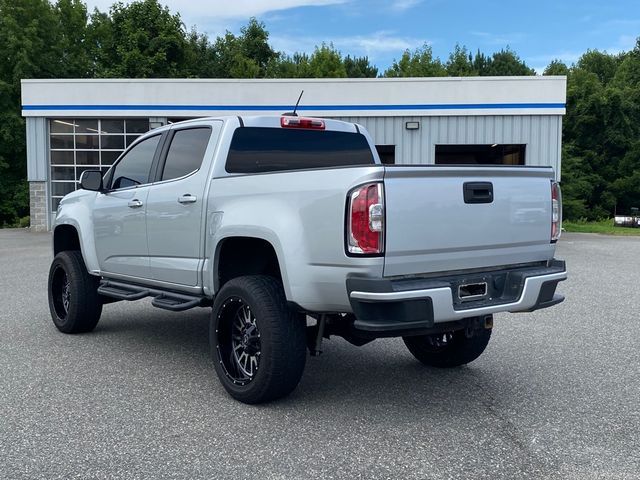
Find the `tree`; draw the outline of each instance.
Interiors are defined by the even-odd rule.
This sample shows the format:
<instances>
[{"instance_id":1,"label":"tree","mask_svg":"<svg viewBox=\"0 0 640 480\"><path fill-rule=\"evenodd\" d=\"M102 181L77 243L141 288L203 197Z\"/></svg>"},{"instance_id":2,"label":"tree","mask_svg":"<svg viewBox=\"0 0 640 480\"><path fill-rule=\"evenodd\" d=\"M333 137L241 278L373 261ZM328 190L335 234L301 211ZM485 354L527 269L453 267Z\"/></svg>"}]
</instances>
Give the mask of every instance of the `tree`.
<instances>
[{"instance_id":1,"label":"tree","mask_svg":"<svg viewBox=\"0 0 640 480\"><path fill-rule=\"evenodd\" d=\"M309 65L312 77L317 78L343 78L347 76L346 69L341 56L340 52L336 50L333 44L323 44L319 47L316 47L309 59Z\"/></svg>"},{"instance_id":2,"label":"tree","mask_svg":"<svg viewBox=\"0 0 640 480\"><path fill-rule=\"evenodd\" d=\"M258 22L255 18L251 18L248 24L241 28L241 34L239 39L241 54L252 61L259 68L258 76L262 77L265 75L268 64L279 56L277 54L268 43L269 35L263 22Z\"/></svg>"},{"instance_id":3,"label":"tree","mask_svg":"<svg viewBox=\"0 0 640 480\"><path fill-rule=\"evenodd\" d=\"M346 72L346 76L349 78L375 78L378 74L378 68L370 64L368 57L352 57L348 55L344 59L344 65Z\"/></svg>"},{"instance_id":4,"label":"tree","mask_svg":"<svg viewBox=\"0 0 640 480\"><path fill-rule=\"evenodd\" d=\"M555 58L544 70L543 75L548 76L559 75L563 75L565 76L569 74L569 69L566 64L561 61Z\"/></svg>"},{"instance_id":5,"label":"tree","mask_svg":"<svg viewBox=\"0 0 640 480\"><path fill-rule=\"evenodd\" d=\"M278 54L268 45L268 33L263 24L252 18L247 26L241 28L241 35L237 36L228 31L223 37L219 37L213 45L212 54L215 59L213 63L213 76L219 78L258 78L266 76L271 64L278 58Z\"/></svg>"},{"instance_id":6,"label":"tree","mask_svg":"<svg viewBox=\"0 0 640 480\"><path fill-rule=\"evenodd\" d=\"M224 37L219 37L215 42L213 46L213 50L215 57L213 73L215 78L255 78L259 76L260 72L260 67L256 61L246 56L243 52L241 40L242 39L227 31Z\"/></svg>"},{"instance_id":7,"label":"tree","mask_svg":"<svg viewBox=\"0 0 640 480\"><path fill-rule=\"evenodd\" d=\"M640 168L640 47L621 55L612 55L590 50L568 71L567 110L563 132L563 184L567 217L595 219L609 216L616 211L625 213L633 206L638 206L640 199L637 184Z\"/></svg>"},{"instance_id":8,"label":"tree","mask_svg":"<svg viewBox=\"0 0 640 480\"><path fill-rule=\"evenodd\" d=\"M59 48L61 52L59 76L66 77L85 78L93 74L93 64L88 43L90 42L88 26L88 15L86 5L79 0L58 0L55 6L55 14L58 24L56 29L59 33Z\"/></svg>"},{"instance_id":9,"label":"tree","mask_svg":"<svg viewBox=\"0 0 640 480\"><path fill-rule=\"evenodd\" d=\"M199 77L208 78L216 76L217 62L214 48L207 36L198 32L193 28L187 35L187 42L188 46L185 58L185 76L190 77Z\"/></svg>"},{"instance_id":10,"label":"tree","mask_svg":"<svg viewBox=\"0 0 640 480\"><path fill-rule=\"evenodd\" d=\"M480 75L495 76L520 76L535 75L535 70L529 67L511 50L507 46L507 48L494 53L484 69L480 71Z\"/></svg>"},{"instance_id":11,"label":"tree","mask_svg":"<svg viewBox=\"0 0 640 480\"><path fill-rule=\"evenodd\" d=\"M595 50L587 50L579 59L576 65L576 67L582 70L593 73L597 76L600 82L605 85L613 78L621 60L616 56L611 55Z\"/></svg>"},{"instance_id":12,"label":"tree","mask_svg":"<svg viewBox=\"0 0 640 480\"><path fill-rule=\"evenodd\" d=\"M449 56L449 58L445 66L448 76L474 76L479 74L478 71L474 67L472 54L470 54L466 47L456 44L453 51Z\"/></svg>"},{"instance_id":13,"label":"tree","mask_svg":"<svg viewBox=\"0 0 640 480\"><path fill-rule=\"evenodd\" d=\"M489 58L483 53L478 49L472 63L474 71L479 75L487 75L486 71L490 62L490 58Z\"/></svg>"},{"instance_id":14,"label":"tree","mask_svg":"<svg viewBox=\"0 0 640 480\"><path fill-rule=\"evenodd\" d=\"M290 56L280 52L277 57L270 62L267 68L266 78L309 78L313 77L310 65L310 60L308 55L303 53L296 53Z\"/></svg>"},{"instance_id":15,"label":"tree","mask_svg":"<svg viewBox=\"0 0 640 480\"><path fill-rule=\"evenodd\" d=\"M156 77L171 77L182 76L185 72L184 68L187 57L187 43L185 29L179 14L172 15L168 8L159 4L157 0L144 0L128 4L116 3L111 7L109 16L96 11L91 17L92 33L91 37L96 44L93 49L96 55L96 76L133 78Z\"/></svg>"},{"instance_id":16,"label":"tree","mask_svg":"<svg viewBox=\"0 0 640 480\"><path fill-rule=\"evenodd\" d=\"M26 180L26 162L25 123L21 116L20 87L20 79L37 77L48 78L59 76L60 66L60 59L63 55L58 27L58 20L54 8L46 0L25 0L18 2L10 0L0 0L0 193L0 226L14 223L19 218L28 214L28 186Z\"/></svg>"},{"instance_id":17,"label":"tree","mask_svg":"<svg viewBox=\"0 0 640 480\"><path fill-rule=\"evenodd\" d=\"M423 46L413 51L405 50L400 60L394 62L390 68L385 71L384 76L387 77L433 77L444 76L448 73L442 63L438 58L434 58L431 46L425 43Z\"/></svg>"}]
</instances>

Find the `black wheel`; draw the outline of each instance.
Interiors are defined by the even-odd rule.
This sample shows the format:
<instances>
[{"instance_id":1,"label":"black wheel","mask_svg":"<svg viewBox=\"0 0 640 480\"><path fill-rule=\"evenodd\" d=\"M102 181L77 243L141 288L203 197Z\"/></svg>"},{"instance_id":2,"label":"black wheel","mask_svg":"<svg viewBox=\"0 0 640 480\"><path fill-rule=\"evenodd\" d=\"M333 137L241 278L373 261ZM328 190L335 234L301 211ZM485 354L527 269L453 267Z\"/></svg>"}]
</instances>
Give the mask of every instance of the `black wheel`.
<instances>
[{"instance_id":1,"label":"black wheel","mask_svg":"<svg viewBox=\"0 0 640 480\"><path fill-rule=\"evenodd\" d=\"M281 283L276 278L265 276L245 276L233 279L226 283L215 297L210 326L210 346L216 372L223 386L232 397L244 403L253 404L266 402L288 395L298 384L304 369L306 358L306 326L303 316L289 310Z\"/></svg>"},{"instance_id":2,"label":"black wheel","mask_svg":"<svg viewBox=\"0 0 640 480\"><path fill-rule=\"evenodd\" d=\"M79 333L92 331L99 321L102 310L102 302L97 290L99 279L89 274L85 265L80 251L64 251L57 254L51 264L48 281L48 295L50 312L54 325L63 333Z\"/></svg>"},{"instance_id":3,"label":"black wheel","mask_svg":"<svg viewBox=\"0 0 640 480\"><path fill-rule=\"evenodd\" d=\"M429 335L403 337L404 343L416 359L427 365L442 368L448 368L455 367L469 363L478 358L484 351L491 337L491 328L478 328L470 330L465 329Z\"/></svg>"}]
</instances>

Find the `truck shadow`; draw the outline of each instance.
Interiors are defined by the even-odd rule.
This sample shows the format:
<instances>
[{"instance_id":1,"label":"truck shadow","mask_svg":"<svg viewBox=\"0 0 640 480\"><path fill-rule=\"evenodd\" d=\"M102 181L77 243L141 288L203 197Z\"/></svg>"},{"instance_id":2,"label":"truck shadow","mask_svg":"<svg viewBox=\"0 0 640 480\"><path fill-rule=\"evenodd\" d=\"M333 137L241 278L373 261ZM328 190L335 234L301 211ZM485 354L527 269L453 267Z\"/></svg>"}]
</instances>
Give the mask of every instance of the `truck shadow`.
<instances>
[{"instance_id":1,"label":"truck shadow","mask_svg":"<svg viewBox=\"0 0 640 480\"><path fill-rule=\"evenodd\" d=\"M278 411L295 411L303 404L305 410L327 412L340 408L343 413L367 411L371 415L383 418L388 410L414 412L419 411L451 415L471 409L490 408L493 401L499 397L501 405L515 405L522 400L514 392L522 394L523 384L518 384L517 374L505 375L491 366L491 345L485 355L472 364L454 369L437 369L424 366L412 357L400 339L377 340L363 347L356 347L339 338L333 338L323 344L324 353L319 357L307 357L306 369L298 388L288 398L258 407L237 406L241 408L256 408ZM147 308L136 311L129 311L122 315L107 308L105 317L95 332L96 341L101 342L108 338L111 345L116 345L123 351L135 350L137 361L144 360L147 350L149 366L158 367L158 362L166 363L162 368L196 373L197 390L211 390L211 402L234 402L217 382L209 354L208 335L209 312L205 309L179 314ZM526 383L527 395L543 395L543 391L535 393L535 378ZM526 375L535 375L527 370Z\"/></svg>"}]
</instances>

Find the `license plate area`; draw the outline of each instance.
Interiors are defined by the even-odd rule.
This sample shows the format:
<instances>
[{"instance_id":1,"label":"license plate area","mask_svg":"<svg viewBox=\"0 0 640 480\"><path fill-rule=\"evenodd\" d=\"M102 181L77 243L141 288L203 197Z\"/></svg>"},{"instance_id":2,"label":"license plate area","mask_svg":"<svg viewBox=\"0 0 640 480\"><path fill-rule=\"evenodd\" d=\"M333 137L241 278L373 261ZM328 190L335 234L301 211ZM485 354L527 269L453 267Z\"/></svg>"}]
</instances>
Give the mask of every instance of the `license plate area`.
<instances>
[{"instance_id":1,"label":"license plate area","mask_svg":"<svg viewBox=\"0 0 640 480\"><path fill-rule=\"evenodd\" d=\"M488 293L488 286L487 282L476 282L472 283L467 283L458 285L458 298L463 302L477 300L487 297Z\"/></svg>"}]
</instances>

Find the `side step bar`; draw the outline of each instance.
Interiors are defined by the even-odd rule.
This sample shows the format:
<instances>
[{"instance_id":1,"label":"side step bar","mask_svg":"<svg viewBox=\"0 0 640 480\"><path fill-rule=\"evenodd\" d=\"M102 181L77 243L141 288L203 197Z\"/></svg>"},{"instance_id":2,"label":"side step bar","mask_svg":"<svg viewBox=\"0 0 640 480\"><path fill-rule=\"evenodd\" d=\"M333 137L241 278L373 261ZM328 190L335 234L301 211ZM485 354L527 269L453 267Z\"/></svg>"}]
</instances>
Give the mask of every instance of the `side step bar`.
<instances>
[{"instance_id":1,"label":"side step bar","mask_svg":"<svg viewBox=\"0 0 640 480\"><path fill-rule=\"evenodd\" d=\"M102 280L98 288L98 293L104 296L120 300L134 301L147 297L154 297L151 304L156 307L172 311L182 311L201 306L207 306L211 304L210 300L203 296L196 296L164 291L146 287L107 280Z\"/></svg>"}]
</instances>

